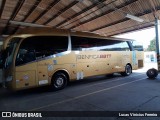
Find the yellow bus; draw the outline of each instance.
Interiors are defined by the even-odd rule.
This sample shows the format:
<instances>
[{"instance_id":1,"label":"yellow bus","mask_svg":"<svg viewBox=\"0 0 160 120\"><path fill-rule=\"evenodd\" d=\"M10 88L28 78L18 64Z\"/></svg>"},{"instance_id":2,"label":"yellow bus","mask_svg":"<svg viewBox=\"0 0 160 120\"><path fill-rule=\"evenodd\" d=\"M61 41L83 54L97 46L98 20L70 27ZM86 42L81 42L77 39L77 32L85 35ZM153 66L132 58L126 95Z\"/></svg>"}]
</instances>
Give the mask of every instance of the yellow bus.
<instances>
[{"instance_id":1,"label":"yellow bus","mask_svg":"<svg viewBox=\"0 0 160 120\"><path fill-rule=\"evenodd\" d=\"M53 29L43 28L33 28L31 29L27 29L9 37L4 42L2 54L3 75L4 75L5 84L7 88L11 88L14 90L26 89L40 86L49 85L56 90L63 89L67 84L70 81L80 80L92 76L110 74L116 73L120 73L125 76L131 75L133 69L134 70L143 67L143 49L135 50L131 40L109 37L102 36L102 35L84 32L78 32L66 30Z\"/></svg>"}]
</instances>

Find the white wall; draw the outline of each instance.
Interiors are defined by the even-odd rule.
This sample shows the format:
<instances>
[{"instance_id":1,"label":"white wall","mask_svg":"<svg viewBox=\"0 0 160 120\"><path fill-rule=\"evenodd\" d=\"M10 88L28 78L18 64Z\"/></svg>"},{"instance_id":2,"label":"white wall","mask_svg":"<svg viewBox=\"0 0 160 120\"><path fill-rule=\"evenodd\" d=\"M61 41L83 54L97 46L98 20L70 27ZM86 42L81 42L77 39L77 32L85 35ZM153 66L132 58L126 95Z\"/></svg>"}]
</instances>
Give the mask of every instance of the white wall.
<instances>
[{"instance_id":1,"label":"white wall","mask_svg":"<svg viewBox=\"0 0 160 120\"><path fill-rule=\"evenodd\" d=\"M148 63L151 62L157 62L156 52L154 51L150 51L152 52L144 52L144 62Z\"/></svg>"}]
</instances>

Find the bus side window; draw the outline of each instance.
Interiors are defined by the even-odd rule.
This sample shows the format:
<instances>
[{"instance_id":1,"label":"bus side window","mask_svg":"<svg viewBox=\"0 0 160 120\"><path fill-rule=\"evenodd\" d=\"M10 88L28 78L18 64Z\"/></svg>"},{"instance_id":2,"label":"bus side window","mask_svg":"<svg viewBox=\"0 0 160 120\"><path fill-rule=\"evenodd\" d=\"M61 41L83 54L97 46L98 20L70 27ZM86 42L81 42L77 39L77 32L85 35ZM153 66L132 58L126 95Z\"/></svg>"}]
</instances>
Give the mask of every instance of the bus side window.
<instances>
[{"instance_id":1,"label":"bus side window","mask_svg":"<svg viewBox=\"0 0 160 120\"><path fill-rule=\"evenodd\" d=\"M20 46L16 59L16 66L28 63L28 62L32 62L32 61L36 60L35 57L35 50L34 50L32 45L33 45L32 41L30 40L24 40Z\"/></svg>"},{"instance_id":2,"label":"bus side window","mask_svg":"<svg viewBox=\"0 0 160 120\"><path fill-rule=\"evenodd\" d=\"M95 40L97 39L93 38L81 37L75 36L71 36L72 44L72 50L77 51L88 51L97 50L95 42L97 42Z\"/></svg>"},{"instance_id":3,"label":"bus side window","mask_svg":"<svg viewBox=\"0 0 160 120\"><path fill-rule=\"evenodd\" d=\"M130 50L129 46L127 42L121 42L121 48L122 50L120 51L130 51Z\"/></svg>"},{"instance_id":4,"label":"bus side window","mask_svg":"<svg viewBox=\"0 0 160 120\"><path fill-rule=\"evenodd\" d=\"M77 51L84 51L88 44L88 42L87 38L83 37L73 36L71 37L72 43L72 50Z\"/></svg>"},{"instance_id":5,"label":"bus side window","mask_svg":"<svg viewBox=\"0 0 160 120\"><path fill-rule=\"evenodd\" d=\"M96 50L101 51L130 51L130 49L128 43L125 41L112 40L106 39L93 38L81 37L73 36L71 37L72 43L72 50L85 51L91 50L98 51Z\"/></svg>"},{"instance_id":6,"label":"bus side window","mask_svg":"<svg viewBox=\"0 0 160 120\"><path fill-rule=\"evenodd\" d=\"M53 55L59 53L67 51L68 47L68 37L66 36L38 36L34 37L35 40L33 41L37 41L35 45L36 54L36 58L39 59Z\"/></svg>"},{"instance_id":7,"label":"bus side window","mask_svg":"<svg viewBox=\"0 0 160 120\"><path fill-rule=\"evenodd\" d=\"M68 37L66 36L32 36L34 37L29 37L27 38L21 43L18 54L17 55L16 61L16 65L20 65L23 64L36 60L41 59L45 57L49 56L66 51L67 51L68 45Z\"/></svg>"},{"instance_id":8,"label":"bus side window","mask_svg":"<svg viewBox=\"0 0 160 120\"><path fill-rule=\"evenodd\" d=\"M132 45L134 49L134 50L139 51L143 51L143 44L139 42L135 41L132 41Z\"/></svg>"},{"instance_id":9,"label":"bus side window","mask_svg":"<svg viewBox=\"0 0 160 120\"><path fill-rule=\"evenodd\" d=\"M111 40L106 40L100 39L98 43L97 42L98 50L101 51L130 51L130 49L128 43L124 41L123 43L123 41Z\"/></svg>"}]
</instances>

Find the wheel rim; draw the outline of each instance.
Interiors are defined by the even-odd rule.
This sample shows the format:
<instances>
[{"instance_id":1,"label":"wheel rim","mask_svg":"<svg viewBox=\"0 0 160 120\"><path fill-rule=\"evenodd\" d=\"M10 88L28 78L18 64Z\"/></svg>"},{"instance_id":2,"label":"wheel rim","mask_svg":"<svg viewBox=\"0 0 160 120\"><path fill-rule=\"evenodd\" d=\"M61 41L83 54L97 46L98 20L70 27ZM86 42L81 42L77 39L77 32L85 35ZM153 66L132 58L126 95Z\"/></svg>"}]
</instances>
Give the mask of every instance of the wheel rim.
<instances>
[{"instance_id":1,"label":"wheel rim","mask_svg":"<svg viewBox=\"0 0 160 120\"><path fill-rule=\"evenodd\" d=\"M62 87L64 83L64 79L62 77L58 77L55 81L54 87L55 86L57 88L58 88Z\"/></svg>"},{"instance_id":2,"label":"wheel rim","mask_svg":"<svg viewBox=\"0 0 160 120\"><path fill-rule=\"evenodd\" d=\"M131 74L131 70L132 71L130 66L128 64L126 67L126 71L127 75Z\"/></svg>"}]
</instances>

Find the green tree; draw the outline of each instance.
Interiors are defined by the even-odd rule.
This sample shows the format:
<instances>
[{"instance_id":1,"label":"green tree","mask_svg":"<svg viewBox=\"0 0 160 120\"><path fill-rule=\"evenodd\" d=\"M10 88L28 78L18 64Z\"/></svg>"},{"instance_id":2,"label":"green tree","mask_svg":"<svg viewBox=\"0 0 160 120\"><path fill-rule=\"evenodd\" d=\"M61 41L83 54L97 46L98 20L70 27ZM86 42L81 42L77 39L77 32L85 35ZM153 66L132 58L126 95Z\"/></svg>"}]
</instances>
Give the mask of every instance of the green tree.
<instances>
[{"instance_id":1,"label":"green tree","mask_svg":"<svg viewBox=\"0 0 160 120\"><path fill-rule=\"evenodd\" d=\"M156 38L154 38L154 39L150 41L150 45L148 45L147 51L156 51Z\"/></svg>"}]
</instances>

